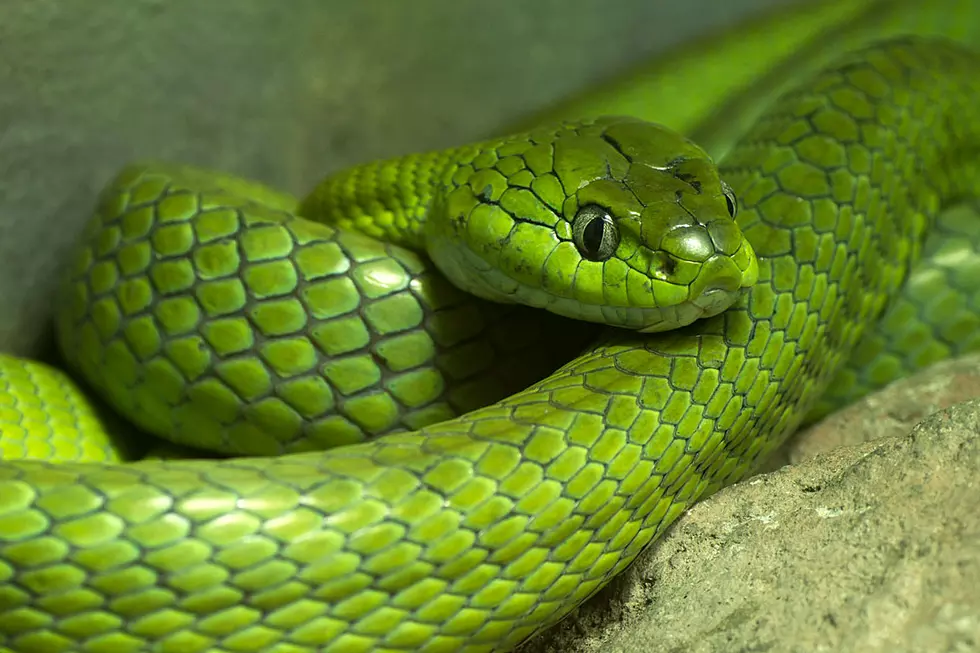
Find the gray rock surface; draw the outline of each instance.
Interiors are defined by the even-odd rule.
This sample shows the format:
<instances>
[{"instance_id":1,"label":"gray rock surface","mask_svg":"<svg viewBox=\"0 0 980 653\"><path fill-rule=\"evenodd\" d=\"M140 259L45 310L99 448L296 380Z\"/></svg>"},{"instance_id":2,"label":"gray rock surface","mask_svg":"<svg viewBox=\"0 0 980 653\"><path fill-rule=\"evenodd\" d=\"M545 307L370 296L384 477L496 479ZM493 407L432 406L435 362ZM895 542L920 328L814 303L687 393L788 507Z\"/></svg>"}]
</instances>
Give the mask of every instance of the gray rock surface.
<instances>
[{"instance_id":1,"label":"gray rock surface","mask_svg":"<svg viewBox=\"0 0 980 653\"><path fill-rule=\"evenodd\" d=\"M794 464L735 485L694 507L623 576L551 632L525 646L521 653L820 653L969 653L980 649L980 399L980 355L941 364L891 386L804 432L782 454Z\"/></svg>"}]
</instances>

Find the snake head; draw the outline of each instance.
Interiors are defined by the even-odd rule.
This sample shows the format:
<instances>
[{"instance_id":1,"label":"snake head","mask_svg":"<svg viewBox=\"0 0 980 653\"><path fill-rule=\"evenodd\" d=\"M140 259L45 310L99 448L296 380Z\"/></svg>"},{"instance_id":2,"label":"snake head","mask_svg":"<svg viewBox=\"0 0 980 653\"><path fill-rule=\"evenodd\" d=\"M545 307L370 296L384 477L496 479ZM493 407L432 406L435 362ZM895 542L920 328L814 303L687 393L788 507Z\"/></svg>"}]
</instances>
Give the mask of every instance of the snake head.
<instances>
[{"instance_id":1,"label":"snake head","mask_svg":"<svg viewBox=\"0 0 980 653\"><path fill-rule=\"evenodd\" d=\"M434 263L459 287L491 301L528 304L568 317L649 332L673 329L726 310L758 277L758 262L752 249L736 224L737 200L733 192L720 178L716 167L704 150L670 129L633 118L607 117L585 122L566 123L480 146L454 172L436 217L427 224L427 250Z\"/></svg>"}]
</instances>

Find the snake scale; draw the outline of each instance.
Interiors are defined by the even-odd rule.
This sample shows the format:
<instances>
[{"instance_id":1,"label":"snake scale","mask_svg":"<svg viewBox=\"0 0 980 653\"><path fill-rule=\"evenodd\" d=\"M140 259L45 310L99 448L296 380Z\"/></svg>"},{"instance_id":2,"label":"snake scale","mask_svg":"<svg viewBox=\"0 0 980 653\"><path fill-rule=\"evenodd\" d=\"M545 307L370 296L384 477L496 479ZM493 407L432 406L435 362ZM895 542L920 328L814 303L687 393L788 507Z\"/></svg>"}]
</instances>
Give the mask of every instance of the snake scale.
<instances>
[{"instance_id":1,"label":"snake scale","mask_svg":"<svg viewBox=\"0 0 980 653\"><path fill-rule=\"evenodd\" d=\"M358 167L327 179L302 202L253 182L182 165L130 165L109 185L70 265L57 316L59 344L70 371L116 412L147 432L217 454L127 451L107 406L87 403L73 380L42 364L5 356L0 377L0 650L17 652L481 652L510 650L565 615L622 570L693 502L744 476L804 421L883 312L936 290L935 273L918 274L905 301L898 296L923 250L936 254L931 271L966 260L965 289L977 260L929 245L928 235L965 229L974 213L943 210L978 196L980 56L950 41L903 35L841 54L771 104L716 166L705 151L667 128L632 117L564 121L479 144ZM971 347L976 316L965 310L944 336Z\"/></svg>"}]
</instances>

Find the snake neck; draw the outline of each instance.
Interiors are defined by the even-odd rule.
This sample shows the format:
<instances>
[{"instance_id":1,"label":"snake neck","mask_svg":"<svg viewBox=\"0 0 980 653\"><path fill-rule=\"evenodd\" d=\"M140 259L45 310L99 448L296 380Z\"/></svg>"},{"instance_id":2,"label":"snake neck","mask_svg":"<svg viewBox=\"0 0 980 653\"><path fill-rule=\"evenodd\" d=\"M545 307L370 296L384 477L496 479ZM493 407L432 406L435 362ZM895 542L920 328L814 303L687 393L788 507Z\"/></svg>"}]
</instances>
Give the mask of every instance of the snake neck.
<instances>
[{"instance_id":1,"label":"snake neck","mask_svg":"<svg viewBox=\"0 0 980 653\"><path fill-rule=\"evenodd\" d=\"M301 204L299 213L309 219L334 225L342 229L350 229L418 251L424 251L424 225L433 203L443 188L451 184L455 175L479 154L479 144L461 147L410 155L355 166L330 176L323 180Z\"/></svg>"}]
</instances>

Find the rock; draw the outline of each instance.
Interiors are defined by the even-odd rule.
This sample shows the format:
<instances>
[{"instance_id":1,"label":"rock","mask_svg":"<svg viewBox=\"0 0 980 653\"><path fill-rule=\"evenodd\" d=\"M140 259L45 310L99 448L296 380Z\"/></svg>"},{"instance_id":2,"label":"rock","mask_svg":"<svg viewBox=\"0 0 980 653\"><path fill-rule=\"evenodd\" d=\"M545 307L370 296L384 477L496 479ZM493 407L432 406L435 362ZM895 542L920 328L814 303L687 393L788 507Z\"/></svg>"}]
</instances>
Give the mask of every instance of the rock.
<instances>
[{"instance_id":1,"label":"rock","mask_svg":"<svg viewBox=\"0 0 980 653\"><path fill-rule=\"evenodd\" d=\"M852 445L887 437L903 436L922 420L937 411L980 396L980 356L973 355L947 361L926 369L921 373L895 382L880 392L873 394L814 425L793 438L770 462L770 469L773 463L797 463L837 447Z\"/></svg>"},{"instance_id":2,"label":"rock","mask_svg":"<svg viewBox=\"0 0 980 653\"><path fill-rule=\"evenodd\" d=\"M525 645L520 653L731 653L746 652L923 653L980 651L980 400L967 398L980 396L980 355L942 364L887 388L806 431L782 453L795 464L738 483L695 506L629 570L551 632Z\"/></svg>"}]
</instances>

